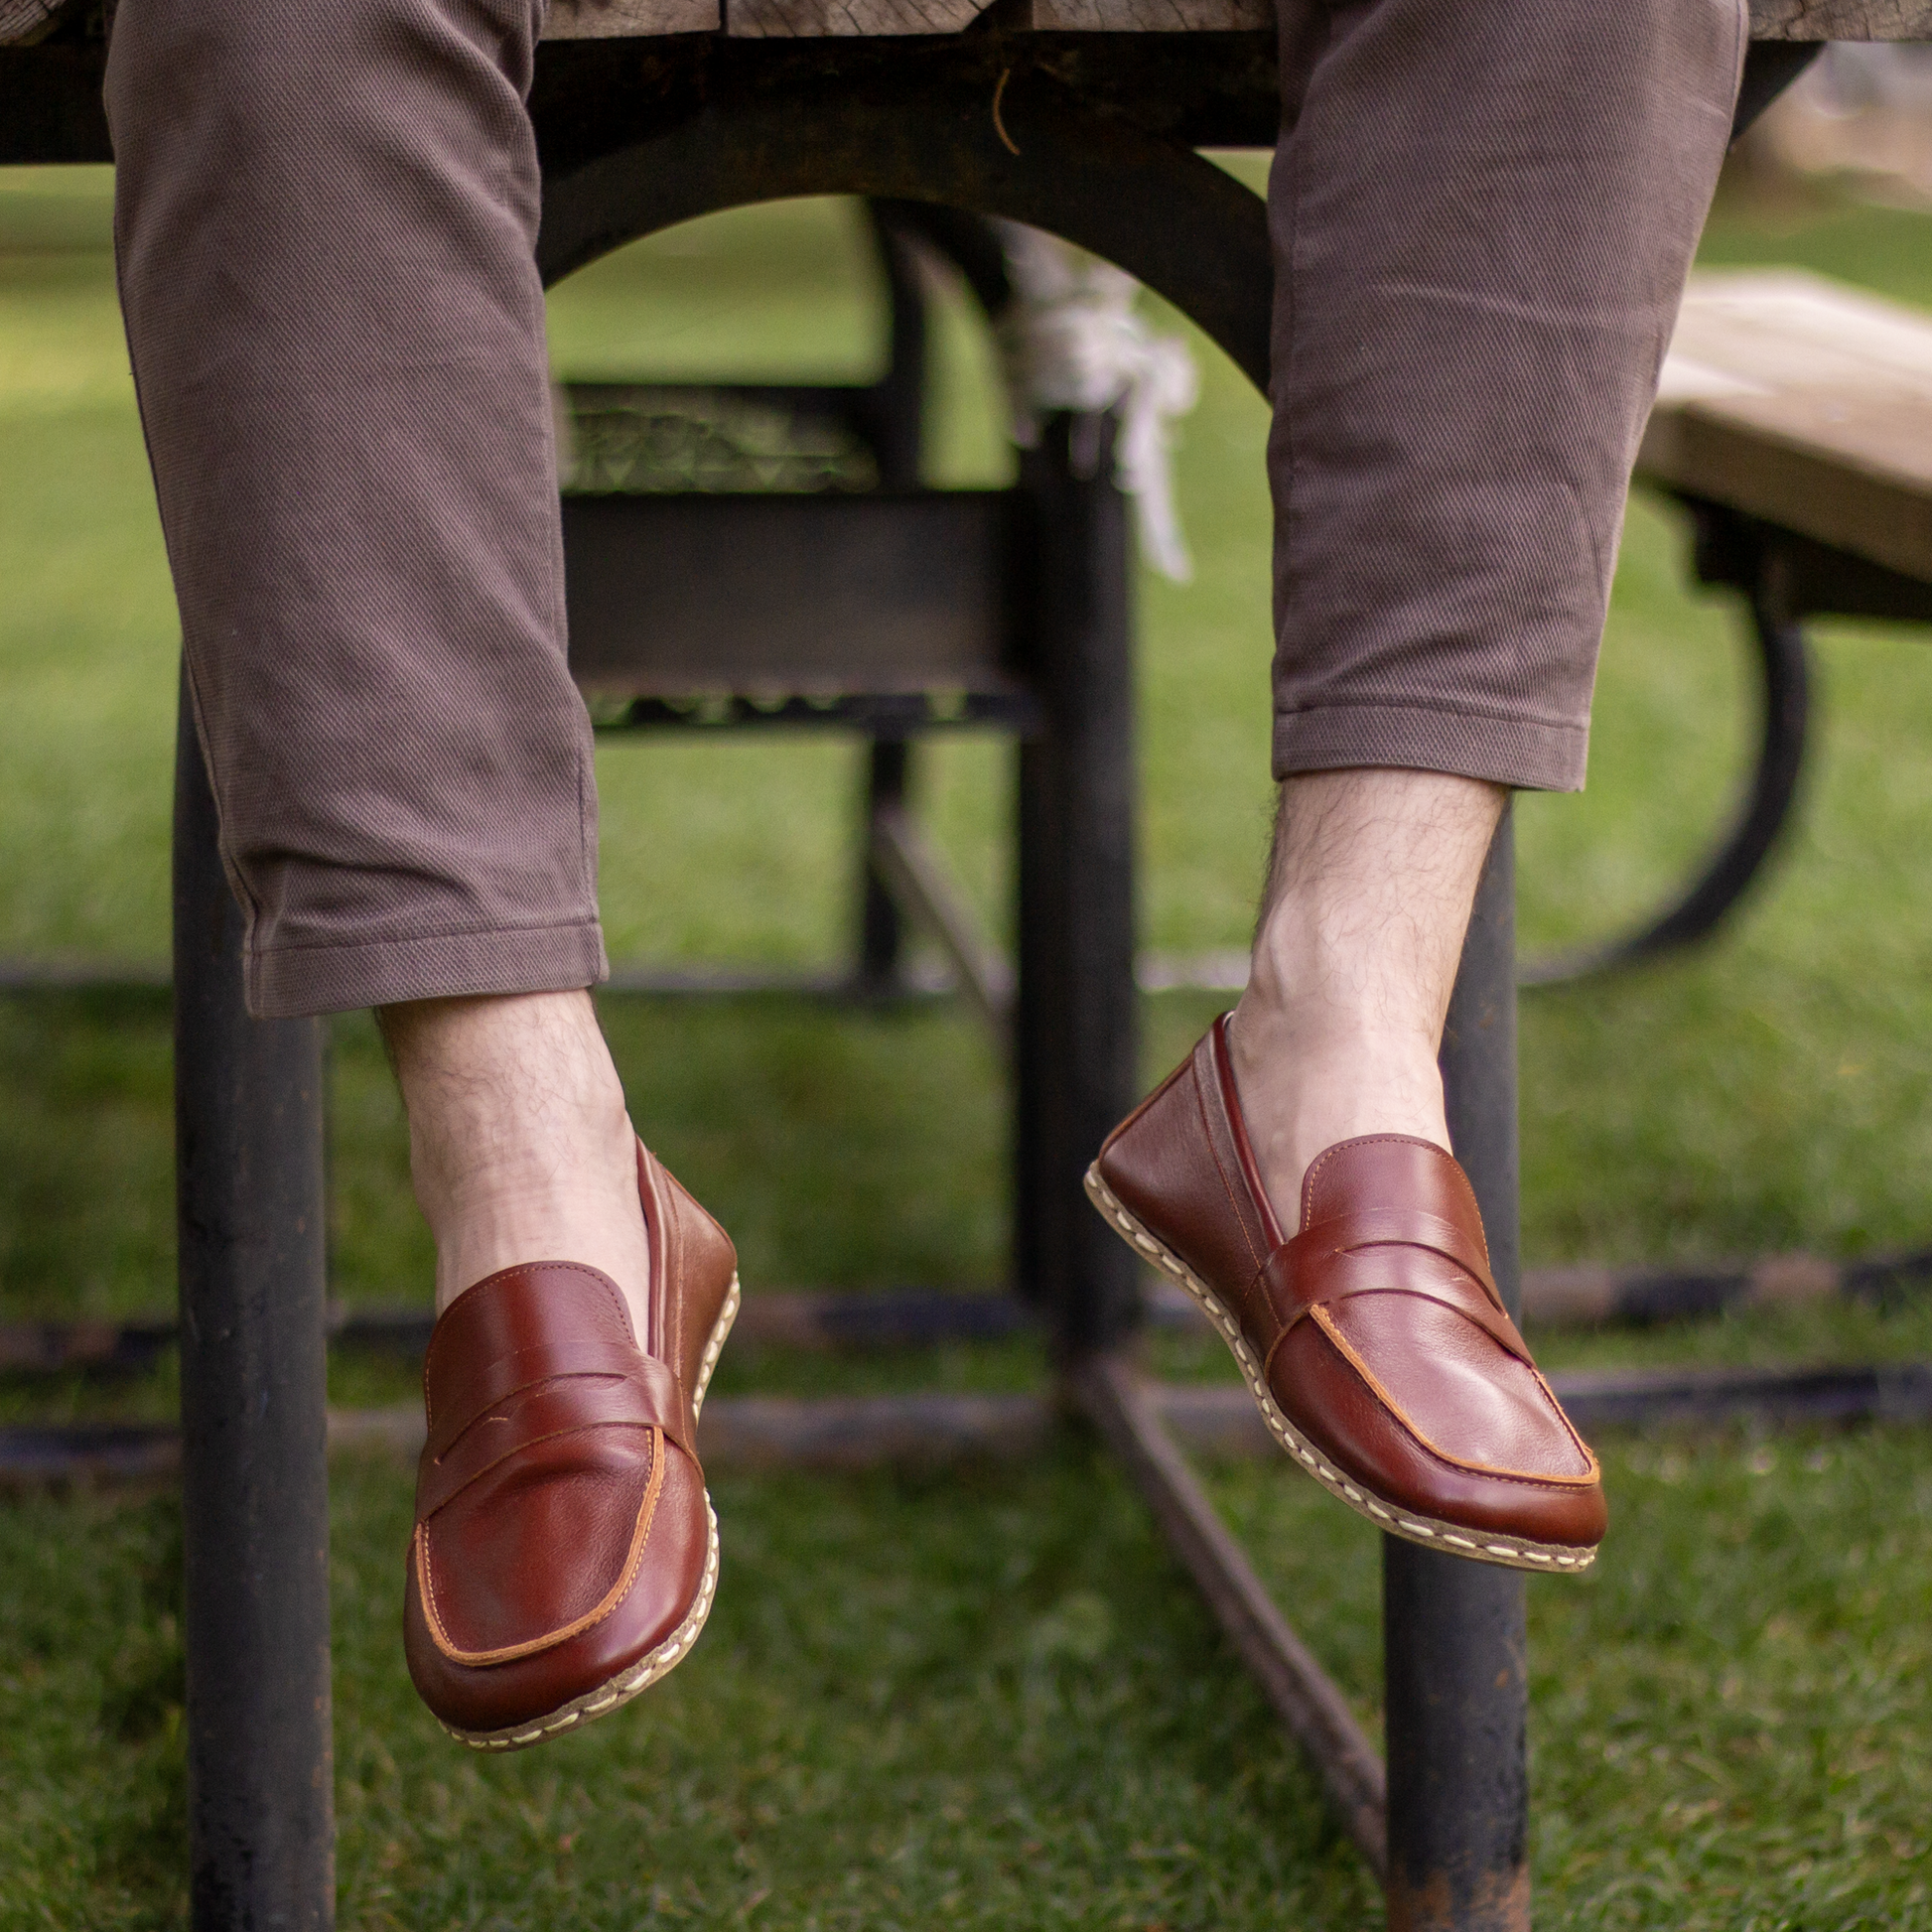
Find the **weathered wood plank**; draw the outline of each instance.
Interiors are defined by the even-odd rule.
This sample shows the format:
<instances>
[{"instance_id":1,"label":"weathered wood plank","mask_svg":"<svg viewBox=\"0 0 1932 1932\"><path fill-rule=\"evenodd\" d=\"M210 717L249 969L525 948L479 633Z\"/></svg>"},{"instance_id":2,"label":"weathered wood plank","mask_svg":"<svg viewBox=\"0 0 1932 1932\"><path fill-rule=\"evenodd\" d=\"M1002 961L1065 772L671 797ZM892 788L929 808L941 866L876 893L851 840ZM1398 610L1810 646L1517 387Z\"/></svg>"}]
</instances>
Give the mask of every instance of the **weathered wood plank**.
<instances>
[{"instance_id":1,"label":"weathered wood plank","mask_svg":"<svg viewBox=\"0 0 1932 1932\"><path fill-rule=\"evenodd\" d=\"M726 0L730 32L747 37L876 36L958 32L983 12L986 0ZM1034 0L1024 23L1036 31L1147 33L1266 30L1275 24L1274 0ZM1752 38L1791 41L1932 39L1932 0L1751 0ZM585 6L639 4L641 0L579 0Z\"/></svg>"},{"instance_id":2,"label":"weathered wood plank","mask_svg":"<svg viewBox=\"0 0 1932 1932\"><path fill-rule=\"evenodd\" d=\"M1712 499L1924 581L1932 582L1932 321L1901 307L1794 271L1718 274L1694 278L1667 360L1660 395L1641 447L1637 473L1653 483Z\"/></svg>"},{"instance_id":3,"label":"weathered wood plank","mask_svg":"<svg viewBox=\"0 0 1932 1932\"><path fill-rule=\"evenodd\" d=\"M884 37L958 33L977 19L989 0L730 0L730 33L747 38ZM1254 31L1274 25L1273 0L1033 0L1030 24L1035 30L1125 33ZM1761 40L1932 40L1932 0L1751 0L1752 36ZM544 38L555 40L645 37L717 31L724 22L726 0L552 0ZM65 14L77 10L81 0L0 0L0 47L31 43Z\"/></svg>"},{"instance_id":4,"label":"weathered wood plank","mask_svg":"<svg viewBox=\"0 0 1932 1932\"><path fill-rule=\"evenodd\" d=\"M0 46L27 44L40 37L52 24L63 8L64 0L0 0Z\"/></svg>"},{"instance_id":5,"label":"weathered wood plank","mask_svg":"<svg viewBox=\"0 0 1932 1932\"><path fill-rule=\"evenodd\" d=\"M551 0L543 38L556 40L642 37L719 31L723 23L722 0Z\"/></svg>"},{"instance_id":6,"label":"weathered wood plank","mask_svg":"<svg viewBox=\"0 0 1932 1932\"><path fill-rule=\"evenodd\" d=\"M1898 41L1932 39L1932 0L1750 0L1752 39L1814 42L1832 40Z\"/></svg>"},{"instance_id":7,"label":"weathered wood plank","mask_svg":"<svg viewBox=\"0 0 1932 1932\"><path fill-rule=\"evenodd\" d=\"M973 23L991 0L729 0L727 19L729 34L742 38L897 37L957 34Z\"/></svg>"},{"instance_id":8,"label":"weathered wood plank","mask_svg":"<svg viewBox=\"0 0 1932 1932\"><path fill-rule=\"evenodd\" d=\"M1272 29L1276 21L1273 0L1033 0L1030 24L1035 31L1108 32L1248 31Z\"/></svg>"}]
</instances>

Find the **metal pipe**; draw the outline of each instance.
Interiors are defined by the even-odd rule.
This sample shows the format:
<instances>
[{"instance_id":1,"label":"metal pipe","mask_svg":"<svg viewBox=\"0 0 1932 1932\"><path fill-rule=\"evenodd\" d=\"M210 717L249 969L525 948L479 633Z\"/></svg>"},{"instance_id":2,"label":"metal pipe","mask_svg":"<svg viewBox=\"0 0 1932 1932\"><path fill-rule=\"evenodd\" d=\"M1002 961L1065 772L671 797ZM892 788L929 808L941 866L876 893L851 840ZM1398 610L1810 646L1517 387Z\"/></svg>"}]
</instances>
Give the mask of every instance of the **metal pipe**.
<instances>
[{"instance_id":1,"label":"metal pipe","mask_svg":"<svg viewBox=\"0 0 1932 1932\"><path fill-rule=\"evenodd\" d=\"M903 808L908 786L909 746L905 739L870 739L865 751L864 821L860 857L860 903L857 981L863 992L884 994L903 991L903 921L900 908L878 861L879 829L883 814Z\"/></svg>"},{"instance_id":2,"label":"metal pipe","mask_svg":"<svg viewBox=\"0 0 1932 1932\"><path fill-rule=\"evenodd\" d=\"M325 1932L334 1924L333 1761L330 1695L322 1034L318 1021L251 1021L242 1003L242 921L217 855L215 813L184 684L178 747L174 842L174 962L191 1913L196 1932Z\"/></svg>"},{"instance_id":3,"label":"metal pipe","mask_svg":"<svg viewBox=\"0 0 1932 1932\"><path fill-rule=\"evenodd\" d=\"M1395 1932L1521 1932L1529 1926L1526 1636L1524 1584L1521 1574L1384 1538L1384 1623L1389 1830L1388 1926ZM1483 870L1441 1052L1451 1141L1481 1207L1495 1280L1513 1312L1520 1312L1519 1168L1517 1135L1513 831L1506 810Z\"/></svg>"},{"instance_id":4,"label":"metal pipe","mask_svg":"<svg viewBox=\"0 0 1932 1932\"><path fill-rule=\"evenodd\" d=\"M1135 809L1130 546L1124 499L1113 480L1113 418L1060 415L1047 422L1036 448L1023 453L1021 488L1028 506L1033 602L1023 667L1044 712L1044 730L1021 744L1018 776L1018 982L1015 1013L1016 1279L1024 1296L1048 1307L1059 1356L1068 1360L1117 1342L1139 1318L1139 1274L1134 1255L1090 1208L1080 1188L1084 1170L1136 1098L1138 998L1134 974Z\"/></svg>"},{"instance_id":5,"label":"metal pipe","mask_svg":"<svg viewBox=\"0 0 1932 1932\"><path fill-rule=\"evenodd\" d=\"M1320 1778L1337 1821L1380 1876L1386 1857L1386 1780L1383 1766L1345 1700L1277 1606L1189 1466L1169 1426L1165 1404L1177 1391L1145 1382L1120 1353L1085 1356L1070 1377L1070 1393L1100 1429L1156 1517L1174 1554L1188 1571L1229 1640ZM1215 1389L1209 1395L1241 1395L1247 1420L1256 1413L1244 1391ZM1180 1403L1200 1391L1181 1389Z\"/></svg>"}]
</instances>

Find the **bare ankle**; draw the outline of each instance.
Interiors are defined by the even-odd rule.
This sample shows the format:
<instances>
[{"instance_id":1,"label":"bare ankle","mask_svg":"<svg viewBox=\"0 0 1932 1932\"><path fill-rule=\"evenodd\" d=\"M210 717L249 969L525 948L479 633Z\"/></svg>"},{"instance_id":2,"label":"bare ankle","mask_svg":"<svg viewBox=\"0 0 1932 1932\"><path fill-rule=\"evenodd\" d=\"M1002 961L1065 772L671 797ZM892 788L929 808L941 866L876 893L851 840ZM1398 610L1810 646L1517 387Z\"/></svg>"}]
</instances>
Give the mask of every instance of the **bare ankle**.
<instances>
[{"instance_id":1,"label":"bare ankle","mask_svg":"<svg viewBox=\"0 0 1932 1932\"><path fill-rule=\"evenodd\" d=\"M1340 1141L1375 1133L1405 1133L1448 1145L1437 1050L1476 883L1502 804L1500 789L1477 781L1416 771L1348 770L1293 778L1284 787L1268 889L1256 937L1252 973L1229 1035L1237 1088L1270 1197L1286 1227L1296 1225L1301 1180L1314 1156Z\"/></svg>"},{"instance_id":2,"label":"bare ankle","mask_svg":"<svg viewBox=\"0 0 1932 1932\"><path fill-rule=\"evenodd\" d=\"M635 1150L620 1083L587 993L422 1002L385 1010L380 1017L410 1121L412 1181L438 1247L438 1310L475 1282L505 1267L541 1260L575 1260L610 1274L632 1303L639 1333L648 1278L647 1248L636 1186Z\"/></svg>"},{"instance_id":3,"label":"bare ankle","mask_svg":"<svg viewBox=\"0 0 1932 1932\"><path fill-rule=\"evenodd\" d=\"M1286 1232L1298 1226L1300 1188L1309 1167L1319 1154L1338 1143L1373 1134L1407 1134L1449 1147L1441 1079L1432 1043L1412 1037L1338 1034L1316 1038L1269 1024L1274 1016L1243 1001L1230 1026L1229 1047L1243 1118L1270 1197Z\"/></svg>"}]
</instances>

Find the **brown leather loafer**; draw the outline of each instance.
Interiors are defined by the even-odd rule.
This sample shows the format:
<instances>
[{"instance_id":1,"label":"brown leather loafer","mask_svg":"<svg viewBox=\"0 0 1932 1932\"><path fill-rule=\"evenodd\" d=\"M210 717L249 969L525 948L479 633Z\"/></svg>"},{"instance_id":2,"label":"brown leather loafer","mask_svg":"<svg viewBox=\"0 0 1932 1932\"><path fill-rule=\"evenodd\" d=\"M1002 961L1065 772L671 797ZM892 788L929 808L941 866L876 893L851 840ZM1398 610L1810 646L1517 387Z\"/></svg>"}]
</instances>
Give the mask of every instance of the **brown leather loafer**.
<instances>
[{"instance_id":1,"label":"brown leather loafer","mask_svg":"<svg viewBox=\"0 0 1932 1932\"><path fill-rule=\"evenodd\" d=\"M719 1570L718 1532L695 1449L696 1415L740 1303L735 1254L728 1237L639 1144L639 1178L652 1267L649 1333L636 1337L623 1294L599 1270L560 1261L504 1269L467 1289L438 1319L424 1363L429 1435L421 1459L405 1603L405 1647L414 1685L447 1730L466 1744L494 1751L525 1746L617 1709L668 1672L693 1646L711 1607Z\"/></svg>"},{"instance_id":2,"label":"brown leather loafer","mask_svg":"<svg viewBox=\"0 0 1932 1932\"><path fill-rule=\"evenodd\" d=\"M1188 1290L1225 1337L1270 1428L1284 1447L1345 1503L1396 1536L1490 1563L1543 1571L1578 1571L1591 1563L1607 1522L1598 1465L1541 1377L1494 1288L1477 1205L1459 1166L1434 1143L1391 1134L1341 1143L1315 1159L1303 1182L1300 1232L1285 1239L1256 1168L1235 1090L1223 1016L1177 1070L1110 1137L1086 1178L1091 1199L1127 1241Z\"/></svg>"}]
</instances>

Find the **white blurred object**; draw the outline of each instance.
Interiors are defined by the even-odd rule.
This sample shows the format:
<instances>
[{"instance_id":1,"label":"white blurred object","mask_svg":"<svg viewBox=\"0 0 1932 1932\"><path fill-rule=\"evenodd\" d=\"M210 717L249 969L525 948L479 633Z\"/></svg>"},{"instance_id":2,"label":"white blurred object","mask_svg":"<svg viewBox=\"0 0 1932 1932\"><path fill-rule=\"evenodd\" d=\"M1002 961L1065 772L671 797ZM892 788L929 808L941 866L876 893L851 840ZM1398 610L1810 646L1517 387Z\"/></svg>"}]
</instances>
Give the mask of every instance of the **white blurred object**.
<instances>
[{"instance_id":1,"label":"white blurred object","mask_svg":"<svg viewBox=\"0 0 1932 1932\"><path fill-rule=\"evenodd\" d=\"M1745 141L1757 159L1798 175L1851 177L1863 198L1920 207L1932 205L1932 45L1843 42L1828 45L1819 58L1767 111Z\"/></svg>"},{"instance_id":2,"label":"white blurred object","mask_svg":"<svg viewBox=\"0 0 1932 1932\"><path fill-rule=\"evenodd\" d=\"M1105 262L1080 261L1055 238L1021 224L1000 222L1014 296L999 327L1016 442L1029 449L1037 443L1041 415L1060 409L1092 415L1118 407L1121 426L1116 448L1116 480L1135 504L1142 549L1155 568L1174 582L1190 582L1193 570L1176 515L1170 462L1170 421L1193 409L1199 394L1198 370L1182 339L1158 335L1134 309L1141 286L1129 275Z\"/></svg>"}]
</instances>

